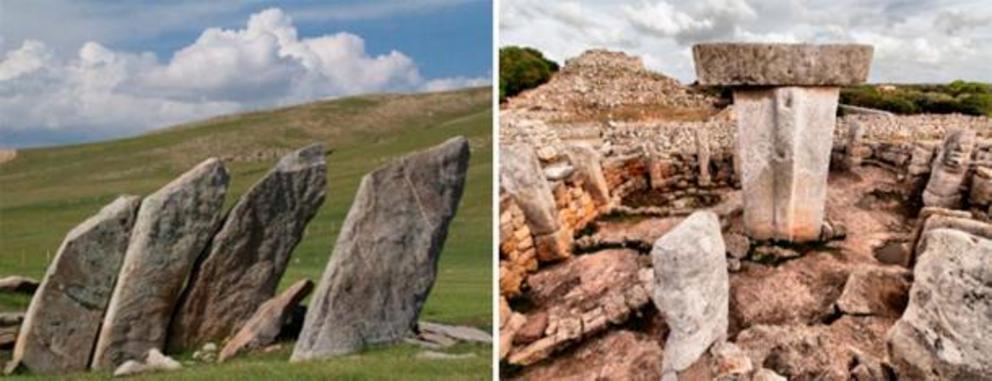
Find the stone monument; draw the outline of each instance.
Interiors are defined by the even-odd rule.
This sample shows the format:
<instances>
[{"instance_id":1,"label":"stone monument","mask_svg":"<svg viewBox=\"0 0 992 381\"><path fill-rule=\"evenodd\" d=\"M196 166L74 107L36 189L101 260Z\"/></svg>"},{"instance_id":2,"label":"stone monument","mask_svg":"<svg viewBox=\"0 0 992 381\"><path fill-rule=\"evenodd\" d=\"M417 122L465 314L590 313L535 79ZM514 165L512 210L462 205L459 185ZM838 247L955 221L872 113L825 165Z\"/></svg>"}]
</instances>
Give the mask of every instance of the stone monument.
<instances>
[{"instance_id":1,"label":"stone monument","mask_svg":"<svg viewBox=\"0 0 992 381\"><path fill-rule=\"evenodd\" d=\"M866 80L873 51L872 46L852 44L804 44L706 43L693 46L695 68L699 83L705 86L732 86L738 128L737 149L743 195L745 231L754 239L805 242L819 240L824 217L828 173L840 86L861 84Z\"/></svg>"},{"instance_id":2,"label":"stone monument","mask_svg":"<svg viewBox=\"0 0 992 381\"><path fill-rule=\"evenodd\" d=\"M923 194L923 202L925 206L933 206L954 209L960 208L962 196L961 187L966 177L971 156L975 143L975 130L961 129L949 132L945 138L937 158L933 163L929 180Z\"/></svg>"}]
</instances>

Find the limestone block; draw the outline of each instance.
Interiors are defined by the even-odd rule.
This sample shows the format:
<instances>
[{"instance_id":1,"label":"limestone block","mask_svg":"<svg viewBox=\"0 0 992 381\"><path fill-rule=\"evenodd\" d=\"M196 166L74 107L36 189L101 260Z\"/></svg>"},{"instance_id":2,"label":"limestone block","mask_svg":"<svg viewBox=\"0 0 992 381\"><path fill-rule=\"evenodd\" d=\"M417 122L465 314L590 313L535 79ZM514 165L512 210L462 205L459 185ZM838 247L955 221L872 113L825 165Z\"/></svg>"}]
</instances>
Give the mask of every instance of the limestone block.
<instances>
[{"instance_id":1,"label":"limestone block","mask_svg":"<svg viewBox=\"0 0 992 381\"><path fill-rule=\"evenodd\" d=\"M698 82L703 85L782 85L825 86L854 85L864 83L867 78L874 48L870 45L850 44L822 44L750 43L705 43L692 46Z\"/></svg>"}]
</instances>

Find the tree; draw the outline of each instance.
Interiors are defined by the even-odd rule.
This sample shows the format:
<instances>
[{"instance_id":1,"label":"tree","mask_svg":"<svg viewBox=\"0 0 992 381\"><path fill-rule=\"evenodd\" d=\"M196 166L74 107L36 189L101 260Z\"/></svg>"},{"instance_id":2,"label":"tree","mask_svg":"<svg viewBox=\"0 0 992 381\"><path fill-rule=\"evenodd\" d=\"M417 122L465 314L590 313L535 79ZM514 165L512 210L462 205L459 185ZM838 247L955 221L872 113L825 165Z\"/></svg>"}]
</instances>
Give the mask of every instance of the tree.
<instances>
[{"instance_id":1,"label":"tree","mask_svg":"<svg viewBox=\"0 0 992 381\"><path fill-rule=\"evenodd\" d=\"M525 90L534 88L548 81L559 68L557 63L545 58L541 52L535 49L527 47L509 46L500 49L499 55L500 75L500 102L504 101L508 97L514 96Z\"/></svg>"}]
</instances>

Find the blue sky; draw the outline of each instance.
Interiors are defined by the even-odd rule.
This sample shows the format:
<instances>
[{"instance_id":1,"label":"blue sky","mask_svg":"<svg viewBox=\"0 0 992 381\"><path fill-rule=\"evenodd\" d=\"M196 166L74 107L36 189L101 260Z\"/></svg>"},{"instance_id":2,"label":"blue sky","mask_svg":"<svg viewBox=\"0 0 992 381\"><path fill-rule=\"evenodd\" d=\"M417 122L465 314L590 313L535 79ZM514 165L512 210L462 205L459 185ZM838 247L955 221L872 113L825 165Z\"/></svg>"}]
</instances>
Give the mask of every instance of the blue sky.
<instances>
[{"instance_id":1,"label":"blue sky","mask_svg":"<svg viewBox=\"0 0 992 381\"><path fill-rule=\"evenodd\" d=\"M155 128L240 111L278 106L343 95L393 91L428 91L489 84L492 71L492 4L488 1L465 0L282 2L131 1L127 2L48 0L0 3L0 148L61 144L133 135Z\"/></svg>"}]
</instances>

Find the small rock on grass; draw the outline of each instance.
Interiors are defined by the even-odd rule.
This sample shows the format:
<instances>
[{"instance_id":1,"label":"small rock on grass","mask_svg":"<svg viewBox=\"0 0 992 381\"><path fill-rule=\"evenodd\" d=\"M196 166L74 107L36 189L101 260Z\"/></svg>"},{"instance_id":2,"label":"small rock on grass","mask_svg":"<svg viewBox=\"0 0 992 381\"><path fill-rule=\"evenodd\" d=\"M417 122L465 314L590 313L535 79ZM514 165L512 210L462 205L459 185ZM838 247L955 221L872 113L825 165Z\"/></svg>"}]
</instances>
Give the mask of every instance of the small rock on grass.
<instances>
[{"instance_id":1,"label":"small rock on grass","mask_svg":"<svg viewBox=\"0 0 992 381\"><path fill-rule=\"evenodd\" d=\"M118 377L129 376L137 374L160 371L171 371L181 369L182 365L177 361L163 354L158 349L152 348L148 353L144 363L134 360L127 360L114 371L113 376Z\"/></svg>"}]
</instances>

